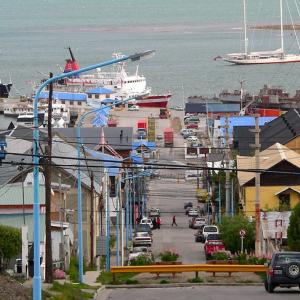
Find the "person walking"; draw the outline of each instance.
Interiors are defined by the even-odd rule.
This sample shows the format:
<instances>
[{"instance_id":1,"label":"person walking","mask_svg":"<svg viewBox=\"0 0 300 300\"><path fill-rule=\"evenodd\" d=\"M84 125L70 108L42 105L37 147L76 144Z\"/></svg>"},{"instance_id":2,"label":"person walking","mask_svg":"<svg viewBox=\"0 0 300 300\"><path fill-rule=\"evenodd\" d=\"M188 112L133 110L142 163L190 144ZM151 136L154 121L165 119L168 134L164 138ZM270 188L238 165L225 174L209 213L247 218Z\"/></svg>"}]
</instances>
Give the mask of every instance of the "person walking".
<instances>
[{"instance_id":1,"label":"person walking","mask_svg":"<svg viewBox=\"0 0 300 300\"><path fill-rule=\"evenodd\" d=\"M172 228L174 224L175 225L176 225L177 227L176 218L174 214L172 221Z\"/></svg>"},{"instance_id":2,"label":"person walking","mask_svg":"<svg viewBox=\"0 0 300 300\"><path fill-rule=\"evenodd\" d=\"M161 222L160 217L157 217L156 222L158 230L159 229L160 229Z\"/></svg>"}]
</instances>

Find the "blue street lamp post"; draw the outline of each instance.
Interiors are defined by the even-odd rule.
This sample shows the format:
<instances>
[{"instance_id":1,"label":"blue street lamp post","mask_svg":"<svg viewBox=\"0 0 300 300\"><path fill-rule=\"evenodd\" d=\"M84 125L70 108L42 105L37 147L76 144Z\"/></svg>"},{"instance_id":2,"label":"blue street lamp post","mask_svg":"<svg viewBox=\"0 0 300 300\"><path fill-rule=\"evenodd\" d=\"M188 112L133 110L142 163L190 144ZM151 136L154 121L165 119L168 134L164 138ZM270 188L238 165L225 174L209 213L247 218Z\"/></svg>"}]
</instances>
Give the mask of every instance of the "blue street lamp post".
<instances>
[{"instance_id":1,"label":"blue street lamp post","mask_svg":"<svg viewBox=\"0 0 300 300\"><path fill-rule=\"evenodd\" d=\"M89 66L81 69L66 73L63 73L50 78L43 82L39 87L36 93L33 104L34 125L33 138L33 161L34 167L33 171L34 179L34 185L33 183L34 193L33 215L34 221L34 267L33 290L33 300L41 300L41 285L40 262L40 210L39 187L39 145L38 112L38 103L40 94L46 86L61 79L76 76L82 73L106 66L125 61L127 60L136 61L146 56L150 55L155 52L151 50L123 57L107 61Z\"/></svg>"}]
</instances>

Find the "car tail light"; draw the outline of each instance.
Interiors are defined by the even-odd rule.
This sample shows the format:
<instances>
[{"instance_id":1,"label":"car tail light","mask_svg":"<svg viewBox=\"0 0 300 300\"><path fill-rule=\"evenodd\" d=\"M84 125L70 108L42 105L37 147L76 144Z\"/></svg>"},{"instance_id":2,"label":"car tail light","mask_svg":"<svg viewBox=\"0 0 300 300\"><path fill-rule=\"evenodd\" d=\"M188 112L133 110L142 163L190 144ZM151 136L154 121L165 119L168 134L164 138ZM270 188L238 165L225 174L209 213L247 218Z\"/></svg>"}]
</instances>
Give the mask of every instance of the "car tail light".
<instances>
[{"instance_id":1,"label":"car tail light","mask_svg":"<svg viewBox=\"0 0 300 300\"><path fill-rule=\"evenodd\" d=\"M274 274L274 269L268 269L268 274L269 276L273 276Z\"/></svg>"}]
</instances>

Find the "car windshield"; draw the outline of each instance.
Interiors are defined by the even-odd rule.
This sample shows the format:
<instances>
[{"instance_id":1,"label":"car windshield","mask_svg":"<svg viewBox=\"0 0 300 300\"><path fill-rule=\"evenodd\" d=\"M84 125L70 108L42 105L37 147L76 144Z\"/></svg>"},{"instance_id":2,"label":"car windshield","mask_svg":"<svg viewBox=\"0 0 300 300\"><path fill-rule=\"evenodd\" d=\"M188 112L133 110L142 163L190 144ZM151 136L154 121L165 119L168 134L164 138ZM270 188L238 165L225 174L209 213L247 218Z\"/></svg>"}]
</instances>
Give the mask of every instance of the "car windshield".
<instances>
[{"instance_id":1,"label":"car windshield","mask_svg":"<svg viewBox=\"0 0 300 300\"><path fill-rule=\"evenodd\" d=\"M216 227L205 227L204 231L207 232L217 232L218 231Z\"/></svg>"},{"instance_id":2,"label":"car windshield","mask_svg":"<svg viewBox=\"0 0 300 300\"><path fill-rule=\"evenodd\" d=\"M207 239L208 240L220 240L221 238L219 234L208 234Z\"/></svg>"},{"instance_id":3,"label":"car windshield","mask_svg":"<svg viewBox=\"0 0 300 300\"><path fill-rule=\"evenodd\" d=\"M300 253L298 254L294 253L292 254L285 253L281 253L283 254L278 254L276 259L276 263L285 264L287 264L291 262L296 262L300 263Z\"/></svg>"},{"instance_id":4,"label":"car windshield","mask_svg":"<svg viewBox=\"0 0 300 300\"><path fill-rule=\"evenodd\" d=\"M133 251L134 253L141 252L147 252L147 247L133 247Z\"/></svg>"}]
</instances>

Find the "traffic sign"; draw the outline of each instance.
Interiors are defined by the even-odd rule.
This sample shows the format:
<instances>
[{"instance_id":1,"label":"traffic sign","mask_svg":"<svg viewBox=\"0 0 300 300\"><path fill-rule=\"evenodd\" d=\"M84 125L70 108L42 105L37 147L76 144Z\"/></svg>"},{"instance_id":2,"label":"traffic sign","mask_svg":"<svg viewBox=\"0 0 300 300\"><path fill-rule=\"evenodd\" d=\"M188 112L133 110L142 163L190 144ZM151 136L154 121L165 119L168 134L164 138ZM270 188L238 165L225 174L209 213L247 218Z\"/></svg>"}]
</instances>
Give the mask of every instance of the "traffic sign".
<instances>
[{"instance_id":1,"label":"traffic sign","mask_svg":"<svg viewBox=\"0 0 300 300\"><path fill-rule=\"evenodd\" d=\"M239 231L240 238L241 237L245 237L246 235L246 230L242 229Z\"/></svg>"}]
</instances>

